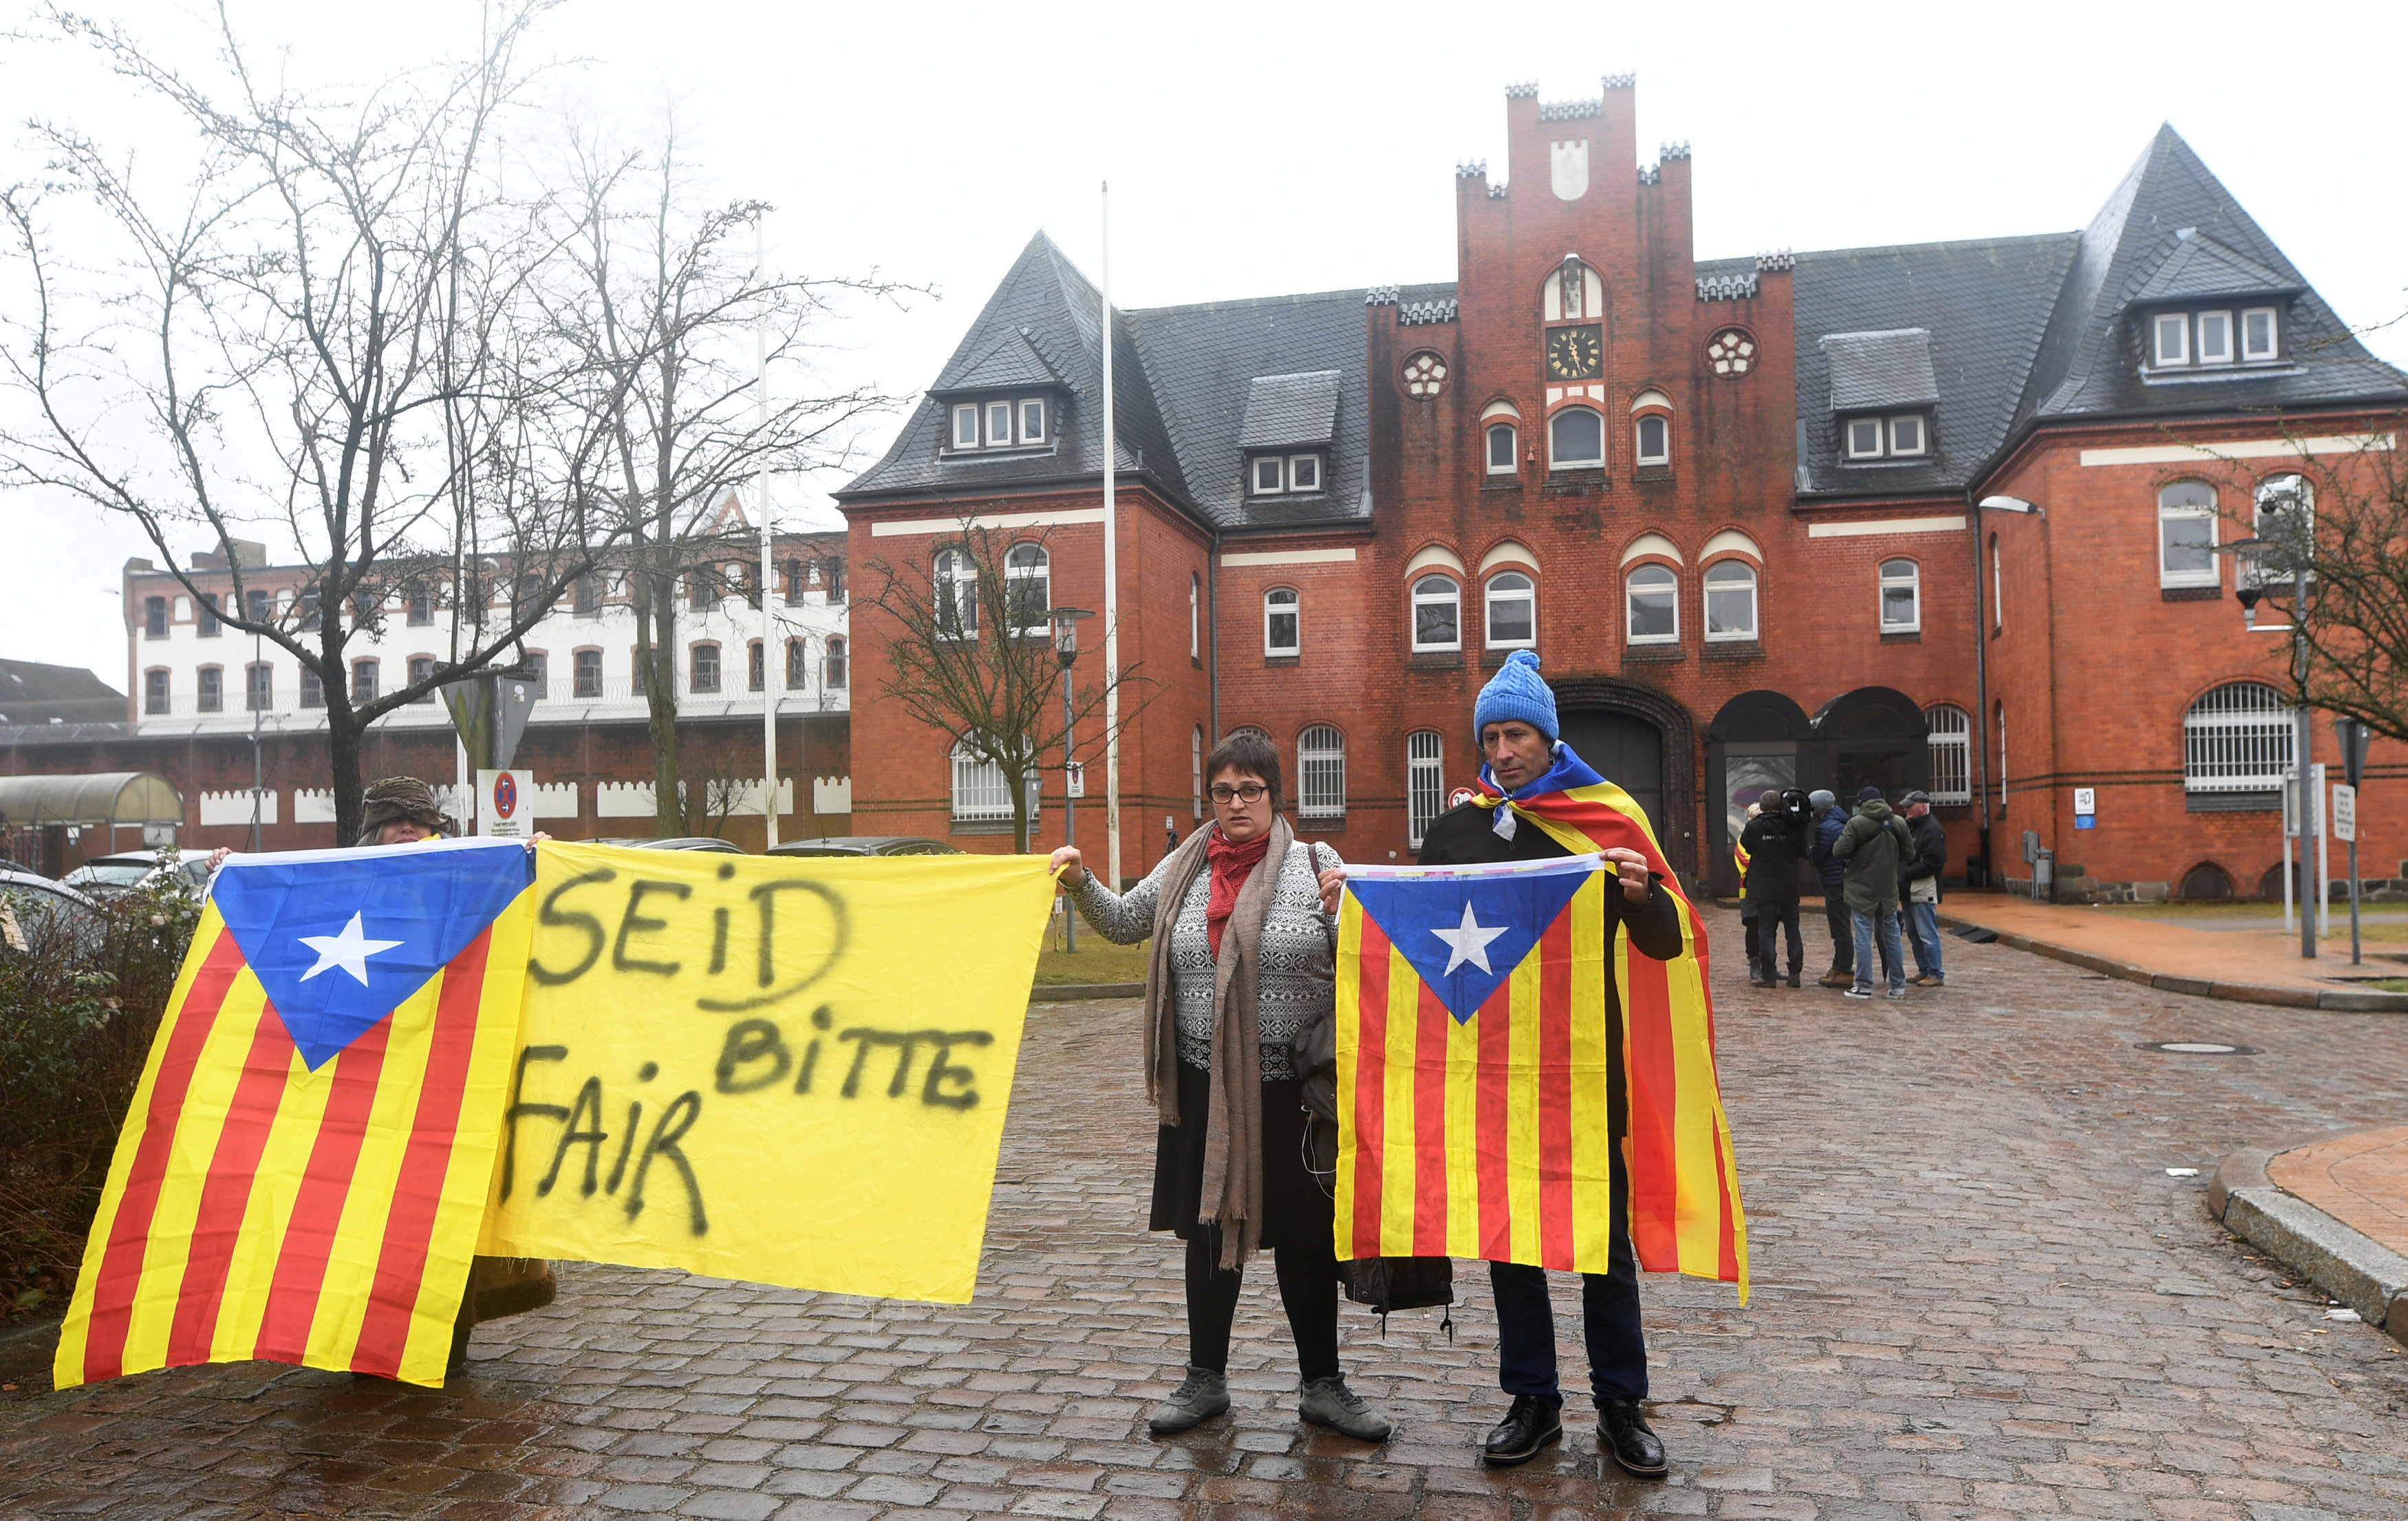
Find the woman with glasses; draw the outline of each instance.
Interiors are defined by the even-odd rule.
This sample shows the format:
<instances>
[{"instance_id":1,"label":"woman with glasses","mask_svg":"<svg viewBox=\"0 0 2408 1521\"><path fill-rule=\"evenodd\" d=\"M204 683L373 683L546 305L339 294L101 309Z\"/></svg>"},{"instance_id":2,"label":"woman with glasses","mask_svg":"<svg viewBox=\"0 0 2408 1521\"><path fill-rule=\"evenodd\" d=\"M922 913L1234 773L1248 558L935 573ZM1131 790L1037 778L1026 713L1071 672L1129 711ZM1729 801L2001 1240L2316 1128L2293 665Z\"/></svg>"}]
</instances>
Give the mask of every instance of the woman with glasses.
<instances>
[{"instance_id":1,"label":"woman with glasses","mask_svg":"<svg viewBox=\"0 0 2408 1521\"><path fill-rule=\"evenodd\" d=\"M1229 1338L1244 1262L1256 1249L1269 1247L1299 1362L1301 1419L1367 1442L1383 1441L1391 1425L1345 1385L1338 1357L1338 1293L1331 1198L1302 1158L1306 1122L1293 1045L1308 1025L1332 1017L1336 904L1343 865L1329 846L1300 842L1283 815L1278 753L1261 737L1243 733L1224 741L1205 761L1214 817L1125 895L1115 894L1084 869L1076 848L1057 849L1051 860L1085 920L1107 940L1125 944L1153 939L1144 1005L1146 1085L1160 1120L1149 1229L1173 1231L1184 1246L1190 1354L1183 1381L1148 1420L1156 1435L1182 1431L1230 1408L1226 1381Z\"/></svg>"}]
</instances>

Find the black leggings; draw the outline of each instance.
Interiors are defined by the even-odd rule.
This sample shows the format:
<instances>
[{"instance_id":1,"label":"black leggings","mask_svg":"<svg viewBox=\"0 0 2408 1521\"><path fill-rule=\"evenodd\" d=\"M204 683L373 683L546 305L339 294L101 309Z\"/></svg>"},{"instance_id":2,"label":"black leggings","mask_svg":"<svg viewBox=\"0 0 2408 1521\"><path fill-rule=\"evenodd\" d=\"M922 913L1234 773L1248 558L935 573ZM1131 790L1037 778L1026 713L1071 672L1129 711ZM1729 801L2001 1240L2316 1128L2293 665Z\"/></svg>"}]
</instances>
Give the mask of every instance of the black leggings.
<instances>
[{"instance_id":1,"label":"black leggings","mask_svg":"<svg viewBox=\"0 0 2408 1521\"><path fill-rule=\"evenodd\" d=\"M1272 1249L1281 1297L1296 1344L1301 1379L1308 1381L1338 1375L1338 1279L1331 1237L1321 1235L1315 1247L1292 1245ZM1199 1228L1186 1240L1185 1282L1193 1366L1216 1372L1226 1372L1230 1333L1242 1280L1242 1271L1219 1270L1220 1231L1212 1227Z\"/></svg>"}]
</instances>

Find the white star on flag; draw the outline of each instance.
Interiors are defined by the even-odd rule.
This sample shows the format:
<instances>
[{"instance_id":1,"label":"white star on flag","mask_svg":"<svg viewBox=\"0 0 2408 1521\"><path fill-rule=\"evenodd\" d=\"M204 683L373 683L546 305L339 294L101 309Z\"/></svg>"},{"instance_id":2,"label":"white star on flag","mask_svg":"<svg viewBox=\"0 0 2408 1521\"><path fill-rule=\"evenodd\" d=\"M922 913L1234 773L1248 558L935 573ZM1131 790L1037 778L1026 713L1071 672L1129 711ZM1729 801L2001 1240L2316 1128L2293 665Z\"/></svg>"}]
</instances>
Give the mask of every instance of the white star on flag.
<instances>
[{"instance_id":1,"label":"white star on flag","mask_svg":"<svg viewBox=\"0 0 2408 1521\"><path fill-rule=\"evenodd\" d=\"M362 913L355 912L338 936L298 936L300 942L317 953L319 960L298 979L305 983L332 967L345 971L364 986L367 983L366 961L368 957L400 945L403 941L367 939L363 932Z\"/></svg>"},{"instance_id":2,"label":"white star on flag","mask_svg":"<svg viewBox=\"0 0 2408 1521\"><path fill-rule=\"evenodd\" d=\"M1451 973L1468 961L1474 964L1484 973L1494 974L1485 952L1489 942L1505 933L1508 926L1502 926L1492 928L1481 926L1476 921L1471 904L1467 899L1460 926L1453 929L1435 928L1430 931L1450 945L1453 954L1444 972Z\"/></svg>"}]
</instances>

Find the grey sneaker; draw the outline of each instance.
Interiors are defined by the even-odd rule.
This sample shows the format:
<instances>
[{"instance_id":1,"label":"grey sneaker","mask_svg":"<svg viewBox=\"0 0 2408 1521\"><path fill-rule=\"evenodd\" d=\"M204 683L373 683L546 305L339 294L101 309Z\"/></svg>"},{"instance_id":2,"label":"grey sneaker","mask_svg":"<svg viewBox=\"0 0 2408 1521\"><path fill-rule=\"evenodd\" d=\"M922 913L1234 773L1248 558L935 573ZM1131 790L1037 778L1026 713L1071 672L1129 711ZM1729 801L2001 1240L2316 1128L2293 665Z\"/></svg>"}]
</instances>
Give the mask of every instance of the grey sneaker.
<instances>
[{"instance_id":1,"label":"grey sneaker","mask_svg":"<svg viewBox=\"0 0 2408 1521\"><path fill-rule=\"evenodd\" d=\"M1904 999L1908 996L1903 985L1894 985L1889 988L1886 994L1888 999Z\"/></svg>"},{"instance_id":2,"label":"grey sneaker","mask_svg":"<svg viewBox=\"0 0 2408 1521\"><path fill-rule=\"evenodd\" d=\"M1372 1410L1366 1401L1347 1387L1341 1374L1303 1382L1299 1413L1304 1421L1367 1442L1384 1441L1392 1431L1391 1423Z\"/></svg>"},{"instance_id":3,"label":"grey sneaker","mask_svg":"<svg viewBox=\"0 0 2408 1521\"><path fill-rule=\"evenodd\" d=\"M1230 1407L1225 1374L1190 1366L1180 1387L1149 1415L1148 1429L1155 1435L1173 1434L1190 1429L1209 1418L1226 1413Z\"/></svg>"}]
</instances>

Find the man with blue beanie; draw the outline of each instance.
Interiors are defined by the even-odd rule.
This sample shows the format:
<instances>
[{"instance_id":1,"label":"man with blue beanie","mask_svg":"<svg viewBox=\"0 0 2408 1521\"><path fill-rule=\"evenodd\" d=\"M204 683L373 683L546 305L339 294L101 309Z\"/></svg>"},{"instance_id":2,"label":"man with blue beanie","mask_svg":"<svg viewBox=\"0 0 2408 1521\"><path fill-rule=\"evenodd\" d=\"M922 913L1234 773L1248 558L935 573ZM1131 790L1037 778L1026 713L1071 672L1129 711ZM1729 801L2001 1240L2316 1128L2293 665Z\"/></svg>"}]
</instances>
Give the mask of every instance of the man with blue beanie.
<instances>
[{"instance_id":1,"label":"man with blue beanie","mask_svg":"<svg viewBox=\"0 0 2408 1521\"><path fill-rule=\"evenodd\" d=\"M1656 1478L1667 1472L1664 1449L1641 1411L1648 1385L1636 1263L1627 1234L1627 1169L1614 1168L1611 1212L1615 1224L1608 1273L1583 1275L1583 1319L1600 1444L1627 1471ZM1497 1467L1523 1464L1562 1436L1555 1332L1544 1269L1493 1261L1489 1268L1498 1323L1500 1385L1512 1405L1484 1443L1484 1461ZM1490 794L1518 800L1561 788L1567 768L1588 768L1560 741L1555 702L1534 653L1515 652L1483 690L1475 705L1474 730L1484 763L1483 782ZM1540 827L1522 827L1512 810L1468 800L1430 823L1419 858L1426 867L1564 857L1572 853ZM1656 881L1639 851L1614 848L1604 853L1619 872L1621 891L1606 893L1605 962L1614 965L1613 936L1620 927L1639 954L1659 960L1673 960L1684 951L1677 900ZM1627 1131L1628 1104L1621 1052L1623 1014L1613 983L1608 980L1608 1141L1618 1154Z\"/></svg>"}]
</instances>

